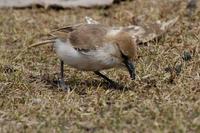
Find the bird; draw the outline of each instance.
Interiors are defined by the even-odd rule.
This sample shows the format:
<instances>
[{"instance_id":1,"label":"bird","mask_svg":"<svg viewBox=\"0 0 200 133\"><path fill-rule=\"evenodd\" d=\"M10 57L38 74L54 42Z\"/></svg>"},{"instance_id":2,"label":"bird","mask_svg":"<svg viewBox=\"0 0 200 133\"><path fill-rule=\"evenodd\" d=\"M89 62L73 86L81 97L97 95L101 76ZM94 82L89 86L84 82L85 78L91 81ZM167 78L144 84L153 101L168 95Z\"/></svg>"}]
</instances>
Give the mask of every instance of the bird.
<instances>
[{"instance_id":1,"label":"bird","mask_svg":"<svg viewBox=\"0 0 200 133\"><path fill-rule=\"evenodd\" d=\"M112 27L100 24L89 24L81 23L83 24L72 25L56 29L50 33L51 38L31 45L29 48L51 43L55 50L56 54L60 60L60 73L59 86L66 90L70 89L70 85L65 84L64 77L64 63L72 67L82 71L91 71L93 72L107 81L113 86L116 82L110 79L99 71L112 68L125 67L128 71L132 80L134 80L136 76L135 69L135 62L137 58L137 47L135 39L127 32L124 31L120 28Z\"/></svg>"}]
</instances>

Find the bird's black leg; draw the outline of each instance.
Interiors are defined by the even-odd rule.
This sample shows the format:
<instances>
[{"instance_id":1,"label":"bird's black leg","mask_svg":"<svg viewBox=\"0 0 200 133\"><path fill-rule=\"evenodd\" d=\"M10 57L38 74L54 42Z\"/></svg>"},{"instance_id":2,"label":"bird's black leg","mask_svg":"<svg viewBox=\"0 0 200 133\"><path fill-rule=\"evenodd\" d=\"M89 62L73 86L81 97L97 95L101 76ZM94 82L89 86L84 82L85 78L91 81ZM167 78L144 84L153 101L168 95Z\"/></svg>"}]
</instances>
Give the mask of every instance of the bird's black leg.
<instances>
[{"instance_id":1,"label":"bird's black leg","mask_svg":"<svg viewBox=\"0 0 200 133\"><path fill-rule=\"evenodd\" d=\"M95 74L101 77L110 83L111 85L116 86L117 84L117 83L110 79L109 78L98 71L94 71Z\"/></svg>"},{"instance_id":2,"label":"bird's black leg","mask_svg":"<svg viewBox=\"0 0 200 133\"><path fill-rule=\"evenodd\" d=\"M59 85L61 88L65 90L69 89L69 86L65 84L64 77L64 63L61 59L60 64L60 76L61 76L59 81Z\"/></svg>"}]
</instances>

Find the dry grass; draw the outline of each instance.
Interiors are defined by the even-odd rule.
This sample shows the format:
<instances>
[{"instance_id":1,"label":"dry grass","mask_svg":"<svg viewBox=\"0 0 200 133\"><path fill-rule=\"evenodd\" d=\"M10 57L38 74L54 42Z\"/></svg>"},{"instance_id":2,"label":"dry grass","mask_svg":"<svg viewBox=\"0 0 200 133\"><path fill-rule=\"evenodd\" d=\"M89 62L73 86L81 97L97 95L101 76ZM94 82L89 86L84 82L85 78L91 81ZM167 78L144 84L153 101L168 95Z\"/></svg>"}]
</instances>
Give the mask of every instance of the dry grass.
<instances>
[{"instance_id":1,"label":"dry grass","mask_svg":"<svg viewBox=\"0 0 200 133\"><path fill-rule=\"evenodd\" d=\"M196 132L200 131L200 26L200 11L198 10L195 16L188 18L185 11L185 2L181 0L155 0L156 2L145 0L134 0L136 1L125 2L120 5L114 5L108 9L104 9L98 8L94 9L52 10L39 9L9 10L0 10L0 132L86 132ZM180 15L180 19L174 28L159 40L152 42L146 47L140 47L139 52L140 58L137 62L137 81L130 81L128 73L122 70L110 70L106 71L110 78L127 85L127 88L123 90L116 90L109 88L103 80L91 73L85 72L81 72L67 66L65 68L66 81L74 89L70 92L59 91L55 85L59 69L59 61L50 47L41 47L36 49L32 49L21 54L23 49L32 43L38 41L51 30L57 27L75 23L82 22L86 15L98 20L105 24L112 25L128 25L132 23L131 15L141 20L145 20L145 24L159 19L164 20ZM191 60L185 62L182 58L184 51L189 51L192 56Z\"/></svg>"}]
</instances>

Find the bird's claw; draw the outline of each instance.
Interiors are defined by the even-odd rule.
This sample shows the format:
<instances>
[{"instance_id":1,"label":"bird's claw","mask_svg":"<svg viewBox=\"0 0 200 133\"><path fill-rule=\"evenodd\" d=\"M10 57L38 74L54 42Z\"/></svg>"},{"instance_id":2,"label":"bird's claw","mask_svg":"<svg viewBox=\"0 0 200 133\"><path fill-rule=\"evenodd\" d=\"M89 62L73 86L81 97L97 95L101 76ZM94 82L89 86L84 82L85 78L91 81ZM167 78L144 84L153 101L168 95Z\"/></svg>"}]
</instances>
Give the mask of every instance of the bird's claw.
<instances>
[{"instance_id":1,"label":"bird's claw","mask_svg":"<svg viewBox=\"0 0 200 133\"><path fill-rule=\"evenodd\" d=\"M58 86L62 89L66 91L67 89L67 91L71 89L70 88L69 85L66 85L64 80L63 79L59 79L59 83Z\"/></svg>"}]
</instances>

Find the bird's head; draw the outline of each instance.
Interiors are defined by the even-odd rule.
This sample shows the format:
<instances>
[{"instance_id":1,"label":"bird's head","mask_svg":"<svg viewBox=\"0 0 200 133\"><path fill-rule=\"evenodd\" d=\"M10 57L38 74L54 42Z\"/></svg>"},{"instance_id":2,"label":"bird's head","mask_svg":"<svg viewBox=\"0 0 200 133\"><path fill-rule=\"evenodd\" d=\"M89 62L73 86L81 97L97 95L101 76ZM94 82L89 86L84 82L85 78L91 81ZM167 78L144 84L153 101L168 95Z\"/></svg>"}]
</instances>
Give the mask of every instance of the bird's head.
<instances>
[{"instance_id":1,"label":"bird's head","mask_svg":"<svg viewBox=\"0 0 200 133\"><path fill-rule=\"evenodd\" d=\"M120 61L125 65L129 72L131 78L134 79L135 79L135 67L134 62L137 58L137 47L135 39L126 32L119 32L118 34L114 36L114 42L113 42L117 47L118 50L117 55Z\"/></svg>"}]
</instances>

